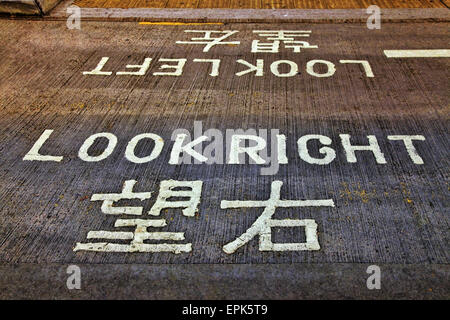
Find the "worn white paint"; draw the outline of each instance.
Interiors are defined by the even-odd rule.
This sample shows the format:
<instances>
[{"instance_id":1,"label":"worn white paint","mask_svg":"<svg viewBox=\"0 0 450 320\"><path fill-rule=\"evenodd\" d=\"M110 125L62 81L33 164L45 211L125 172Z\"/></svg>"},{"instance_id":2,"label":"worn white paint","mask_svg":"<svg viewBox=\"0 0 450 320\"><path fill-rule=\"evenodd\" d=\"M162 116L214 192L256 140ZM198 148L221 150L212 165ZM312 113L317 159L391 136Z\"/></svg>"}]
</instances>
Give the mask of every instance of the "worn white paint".
<instances>
[{"instance_id":1,"label":"worn white paint","mask_svg":"<svg viewBox=\"0 0 450 320\"><path fill-rule=\"evenodd\" d=\"M160 66L160 69L174 69L174 71L170 72L154 72L153 75L158 76L180 76L182 75L184 66L187 60L187 59L184 58L180 59L170 59L162 58L158 60L160 61L158 62L174 62L177 64L173 65L164 64Z\"/></svg>"},{"instance_id":2,"label":"worn white paint","mask_svg":"<svg viewBox=\"0 0 450 320\"><path fill-rule=\"evenodd\" d=\"M262 42L259 40L254 40L253 42L252 40L252 45L251 52L254 53L279 53L280 41L275 41L267 43Z\"/></svg>"},{"instance_id":3,"label":"worn white paint","mask_svg":"<svg viewBox=\"0 0 450 320\"><path fill-rule=\"evenodd\" d=\"M292 77L298 74L298 66L295 62L288 60L279 60L273 62L270 67L272 73L278 77ZM280 73L279 68L280 64L285 64L289 66L289 71L286 73Z\"/></svg>"},{"instance_id":4,"label":"worn white paint","mask_svg":"<svg viewBox=\"0 0 450 320\"><path fill-rule=\"evenodd\" d=\"M336 158L336 153L334 149L327 147L322 147L319 149L319 153L326 156L320 159L311 157L308 150L308 141L316 139L323 145L331 145L332 141L329 137L321 135L305 135L299 138L297 142L299 155L301 159L311 164L325 165L330 163Z\"/></svg>"},{"instance_id":5,"label":"worn white paint","mask_svg":"<svg viewBox=\"0 0 450 320\"><path fill-rule=\"evenodd\" d=\"M144 61L145 62L141 65L127 65L126 68L129 69L138 69L140 70L129 72L131 71L127 71L123 72L123 71L115 73L118 75L129 75L144 76L149 68L152 60L151 58L145 58Z\"/></svg>"},{"instance_id":6,"label":"worn white paint","mask_svg":"<svg viewBox=\"0 0 450 320\"><path fill-rule=\"evenodd\" d=\"M164 144L164 140L159 136L155 134L151 133L143 133L145 134L140 134L136 136L128 143L126 148L125 155L126 159L131 162L140 164L149 162L157 158L160 154L163 148ZM135 154L135 149L137 145L142 139L151 139L154 141L155 145L152 151L149 156L143 157L137 157Z\"/></svg>"},{"instance_id":7,"label":"worn white paint","mask_svg":"<svg viewBox=\"0 0 450 320\"><path fill-rule=\"evenodd\" d=\"M196 62L209 63L211 63L211 71L209 75L215 77L219 75L219 69L221 61L220 59L195 59L192 61Z\"/></svg>"},{"instance_id":8,"label":"worn white paint","mask_svg":"<svg viewBox=\"0 0 450 320\"><path fill-rule=\"evenodd\" d=\"M253 30L253 34L254 33L258 34L258 36L265 37L269 40L273 40L290 41L294 40L294 37L309 37L312 32L311 30Z\"/></svg>"},{"instance_id":9,"label":"worn white paint","mask_svg":"<svg viewBox=\"0 0 450 320\"><path fill-rule=\"evenodd\" d=\"M255 72L255 76L263 76L264 74L264 69L263 71L264 64L264 60L262 59L257 59L256 61L256 65L254 65L244 60L240 59L235 62L237 62L244 65L248 67L248 69L241 71L236 73L237 76L241 76L252 72Z\"/></svg>"},{"instance_id":10,"label":"worn white paint","mask_svg":"<svg viewBox=\"0 0 450 320\"><path fill-rule=\"evenodd\" d=\"M286 136L281 134L278 134L276 135L277 139L277 155L278 163L281 164L288 164L287 152L286 151L286 140L287 140Z\"/></svg>"},{"instance_id":11,"label":"worn white paint","mask_svg":"<svg viewBox=\"0 0 450 320\"><path fill-rule=\"evenodd\" d=\"M110 156L114 150L117 144L118 139L114 134L110 133L106 133L102 132L104 133L99 133L92 135L86 139L81 147L80 147L78 155L81 160L88 162L98 162L103 160ZM90 156L88 153L89 148L93 145L95 141L100 138L104 138L108 139L108 144L104 151L100 155L96 156Z\"/></svg>"},{"instance_id":12,"label":"worn white paint","mask_svg":"<svg viewBox=\"0 0 450 320\"><path fill-rule=\"evenodd\" d=\"M183 134L177 134L174 144L172 148L171 155L169 160L169 164L174 165L179 164L181 155L183 153L187 153L195 159L200 162L204 162L208 160L207 158L193 149L193 147L205 141L209 140L209 137L205 136L201 136L183 146L184 141L187 137L187 134L181 133Z\"/></svg>"},{"instance_id":13,"label":"worn white paint","mask_svg":"<svg viewBox=\"0 0 450 320\"><path fill-rule=\"evenodd\" d=\"M315 250L319 250L320 248L317 237L317 226L313 220L292 220L288 219L280 220L272 220L276 207L321 207L323 206L334 207L334 203L332 199L320 200L280 200L280 194L282 183L281 181L273 181L271 185L271 190L270 199L263 201L221 201L221 209L240 208L245 208L264 207L264 211L261 215L246 232L233 241L223 246L224 253L231 254L251 240L258 234L260 237L260 251ZM273 244L270 239L271 229L273 225L286 226L296 226L301 225L306 227L307 242L304 244Z\"/></svg>"},{"instance_id":14,"label":"worn white paint","mask_svg":"<svg viewBox=\"0 0 450 320\"><path fill-rule=\"evenodd\" d=\"M98 239L119 240L131 240L135 237L133 232L121 232L101 231L89 231L87 237L87 239Z\"/></svg>"},{"instance_id":15,"label":"worn white paint","mask_svg":"<svg viewBox=\"0 0 450 320\"><path fill-rule=\"evenodd\" d=\"M133 240L135 237L135 233L131 232L122 232L100 231L90 231L87 236L87 239L97 239L120 240ZM185 240L184 233L166 232L146 232L140 234L147 240L165 240L178 241Z\"/></svg>"},{"instance_id":16,"label":"worn white paint","mask_svg":"<svg viewBox=\"0 0 450 320\"><path fill-rule=\"evenodd\" d=\"M307 62L307 70L306 68L307 73L313 76L318 77L329 77L333 76L336 70L335 66L332 62L324 60L311 60ZM323 64L327 67L327 71L324 73L318 73L314 71L314 66L319 63Z\"/></svg>"},{"instance_id":17,"label":"worn white paint","mask_svg":"<svg viewBox=\"0 0 450 320\"><path fill-rule=\"evenodd\" d=\"M371 67L368 61L366 60L339 60L340 63L345 64L358 64L362 65L364 71L366 75L366 77L374 77L374 75Z\"/></svg>"},{"instance_id":18,"label":"worn white paint","mask_svg":"<svg viewBox=\"0 0 450 320\"><path fill-rule=\"evenodd\" d=\"M266 140L264 138L254 135L233 135L231 139L230 151L229 158L229 164L240 164L239 158L240 154L246 153L249 157L251 159L257 164L264 164L267 162L263 158L258 155L258 151L259 152L266 148L267 144ZM256 142L256 145L254 146L245 147L241 146L241 142L243 142L246 140Z\"/></svg>"},{"instance_id":19,"label":"worn white paint","mask_svg":"<svg viewBox=\"0 0 450 320\"><path fill-rule=\"evenodd\" d=\"M137 193L133 192L133 188L137 182L136 180L128 180L124 182L123 188L121 193L97 194L93 194L90 201L103 201L101 208L102 212L106 214L117 215L125 214L128 215L142 215L143 207L113 207L113 204L121 200L132 199L138 199L142 201L146 200L151 198L151 192L145 192Z\"/></svg>"},{"instance_id":20,"label":"worn white paint","mask_svg":"<svg viewBox=\"0 0 450 320\"><path fill-rule=\"evenodd\" d=\"M55 130L44 130L44 131L37 141L35 143L28 153L23 157L23 160L28 161L49 161L60 162L63 160L63 156L59 156L41 155L39 152L41 148L48 139L53 132Z\"/></svg>"},{"instance_id":21,"label":"worn white paint","mask_svg":"<svg viewBox=\"0 0 450 320\"><path fill-rule=\"evenodd\" d=\"M112 75L112 72L110 71L102 71L104 66L108 62L109 58L110 57L102 57L100 61L95 68L91 71L87 71L83 72L83 75L98 75L105 76Z\"/></svg>"},{"instance_id":22,"label":"worn white paint","mask_svg":"<svg viewBox=\"0 0 450 320\"><path fill-rule=\"evenodd\" d=\"M386 164L386 161L384 155L381 150L376 137L373 135L368 135L367 137L369 142L369 146L355 146L351 145L350 140L350 134L340 134L341 141L348 161L350 163L356 163L357 159L355 155L355 151L370 151L374 154L377 164Z\"/></svg>"},{"instance_id":23,"label":"worn white paint","mask_svg":"<svg viewBox=\"0 0 450 320\"><path fill-rule=\"evenodd\" d=\"M184 233L174 232L148 232L146 228L153 227L163 227L167 225L164 219L153 220L135 219L118 219L115 224L115 227L136 227L134 232L121 232L99 231L93 231L89 232L87 238L92 239L121 240L132 240L130 244L102 243L78 243L73 251L82 251L115 252L169 252L174 253L189 252L193 249L191 244L147 244L143 241L150 240L159 240L180 241L185 239Z\"/></svg>"},{"instance_id":24,"label":"worn white paint","mask_svg":"<svg viewBox=\"0 0 450 320\"><path fill-rule=\"evenodd\" d=\"M306 250L311 251L320 250L320 246L318 241L317 232L317 225L314 219L309 219L296 220L290 219L285 219L283 220L269 220L266 225L265 228L260 235L259 240L260 251L304 251ZM272 242L271 231L273 227L305 227L306 243L283 243L281 244Z\"/></svg>"},{"instance_id":25,"label":"worn white paint","mask_svg":"<svg viewBox=\"0 0 450 320\"><path fill-rule=\"evenodd\" d=\"M321 78L326 77L332 77L336 71L336 65L328 60L311 60L306 63L306 73L312 76ZM168 62L174 64L162 64L158 69L162 69L153 73L154 76L182 76L187 62L187 58L168 59L160 57L159 62ZM293 77L299 73L299 66L295 61L289 60L279 60L271 63L270 68L272 74L278 77ZM257 59L255 64L249 62L239 58L236 63L244 65L248 68L234 74L239 77L253 72L255 76L260 77L264 76L264 59ZM126 65L126 69L138 69L135 71L117 71L116 75L124 75L145 76L150 67L153 58L145 58L143 64L139 65ZM373 78L374 74L370 63L366 60L338 60L342 64L357 64L361 66L367 78ZM195 63L210 63L211 67L209 75L213 77L219 76L219 70L221 66L221 59L200 59L196 58L192 60ZM91 71L82 72L85 75L112 75L111 71L101 71L110 57L103 57L95 69ZM275 41L272 43L258 43L262 48L257 52L273 52L278 51L279 41ZM285 41L288 43L295 43L292 47L299 48L312 48L318 46L309 46L308 42L298 41ZM317 64L326 66L326 71L321 73L317 72ZM284 64L290 68L287 72L280 72L280 67ZM170 71L161 72L161 70L170 69Z\"/></svg>"},{"instance_id":26,"label":"worn white paint","mask_svg":"<svg viewBox=\"0 0 450 320\"><path fill-rule=\"evenodd\" d=\"M431 49L413 50L409 49L407 50L384 50L384 54L389 58L439 58L446 57L446 58L450 57L450 49Z\"/></svg>"},{"instance_id":27,"label":"worn white paint","mask_svg":"<svg viewBox=\"0 0 450 320\"><path fill-rule=\"evenodd\" d=\"M156 253L167 252L177 254L184 253L188 253L192 251L192 243L184 244L149 244L145 243L131 244L129 245L125 244L121 244L111 243L101 242L103 243L77 243L73 251L89 251L102 252L131 253L135 252L146 253Z\"/></svg>"},{"instance_id":28,"label":"worn white paint","mask_svg":"<svg viewBox=\"0 0 450 320\"><path fill-rule=\"evenodd\" d=\"M310 37L311 31L309 30L256 30L252 31L260 36L272 42L264 43L257 40L252 41L252 48L251 52L255 53L259 52L278 53L279 51L281 41L285 48L291 48L293 52L297 53L301 52L301 49L308 48L319 48L315 45L311 45L305 41L298 41L294 39L297 37Z\"/></svg>"},{"instance_id":29,"label":"worn white paint","mask_svg":"<svg viewBox=\"0 0 450 320\"><path fill-rule=\"evenodd\" d=\"M167 223L165 219L156 219L152 220L140 219L117 219L114 226L117 227L130 227L135 226L140 228L140 229L144 228L153 227L163 227L167 226Z\"/></svg>"},{"instance_id":30,"label":"worn white paint","mask_svg":"<svg viewBox=\"0 0 450 320\"><path fill-rule=\"evenodd\" d=\"M143 242L147 240L159 240L178 241L185 240L184 233L178 232L149 232L148 227L159 228L167 226L166 220L162 219L117 219L114 226L117 228L124 227L135 227L135 232L123 231L90 231L87 236L87 239L125 240L131 240L131 244L106 243L108 242L96 243L77 243L74 251L122 252L170 252L175 254L192 251L192 244L148 244ZM160 191L156 202L148 213L155 216L160 215L162 209L171 208L183 208L183 215L188 216L194 216L197 211L200 200L203 181L185 181L163 180L160 185ZM132 190L137 180L126 180L121 193L117 194L94 194L91 199L93 201L103 201L102 208L102 212L109 214L122 214L141 215L143 207L113 207L114 202L126 199L140 199L141 201L151 198L151 192L141 193L135 193ZM189 198L189 200L177 201L169 201L168 199L174 197ZM191 189L186 192L185 188Z\"/></svg>"},{"instance_id":31,"label":"worn white paint","mask_svg":"<svg viewBox=\"0 0 450 320\"><path fill-rule=\"evenodd\" d=\"M209 52L210 49L216 45L236 45L240 44L240 41L223 41L226 39L235 34L239 32L238 30L226 30L222 31L214 30L184 30L184 32L189 33L202 33L205 35L202 37L195 37L191 38L191 41L176 41L177 44L205 44L203 52ZM223 35L216 38L212 37L213 32L215 34L221 34Z\"/></svg>"},{"instance_id":32,"label":"worn white paint","mask_svg":"<svg viewBox=\"0 0 450 320\"><path fill-rule=\"evenodd\" d=\"M421 158L413 144L413 140L425 141L425 137L421 135L389 135L391 136L387 136L388 140L399 141L397 140L403 141L403 142L410 157L414 164L422 165L424 162L422 158Z\"/></svg>"},{"instance_id":33,"label":"worn white paint","mask_svg":"<svg viewBox=\"0 0 450 320\"><path fill-rule=\"evenodd\" d=\"M301 51L301 49L315 49L319 47L316 45L312 45L305 41L284 41L285 47L286 48L292 48L294 53L300 53Z\"/></svg>"},{"instance_id":34,"label":"worn white paint","mask_svg":"<svg viewBox=\"0 0 450 320\"><path fill-rule=\"evenodd\" d=\"M184 216L193 217L198 210L198 206L200 202L203 182L199 180L197 181L185 181L165 180L160 182L160 188L157 200L148 213L154 216L159 216L162 210L168 208L183 208L182 212ZM189 198L188 200L174 201L168 201L172 197L185 197ZM174 190L178 188L188 188L191 190Z\"/></svg>"}]
</instances>

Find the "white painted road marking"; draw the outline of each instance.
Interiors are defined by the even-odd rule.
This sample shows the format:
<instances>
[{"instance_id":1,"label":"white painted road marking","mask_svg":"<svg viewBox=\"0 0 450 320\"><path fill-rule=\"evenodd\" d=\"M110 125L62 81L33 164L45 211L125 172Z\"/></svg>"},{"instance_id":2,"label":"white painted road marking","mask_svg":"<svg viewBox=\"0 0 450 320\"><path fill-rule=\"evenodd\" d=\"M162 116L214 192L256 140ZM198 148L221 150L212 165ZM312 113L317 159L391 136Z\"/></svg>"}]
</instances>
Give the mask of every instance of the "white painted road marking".
<instances>
[{"instance_id":1,"label":"white painted road marking","mask_svg":"<svg viewBox=\"0 0 450 320\"><path fill-rule=\"evenodd\" d=\"M441 57L450 57L450 49L431 49L427 50L426 49L422 50L384 50L384 54L389 58L420 58Z\"/></svg>"},{"instance_id":2,"label":"white painted road marking","mask_svg":"<svg viewBox=\"0 0 450 320\"><path fill-rule=\"evenodd\" d=\"M246 232L231 242L223 246L224 253L231 254L254 238L257 235L259 235L259 251L305 251L320 250L317 234L317 225L314 219L304 219L300 220L286 219L280 220L272 219L277 207L285 208L290 207L321 207L323 206L334 207L334 202L332 199L314 200L281 200L280 195L281 188L283 181L272 181L271 188L270 199L263 201L253 201L243 200L234 201L222 200L220 205L221 209L249 208L264 207L264 211L261 215ZM306 238L306 242L302 243L285 243L281 244L272 242L272 227L296 227L300 226L305 227Z\"/></svg>"},{"instance_id":3,"label":"white painted road marking","mask_svg":"<svg viewBox=\"0 0 450 320\"><path fill-rule=\"evenodd\" d=\"M199 136L195 135L192 142L190 134L181 133L177 130L173 130L172 137L173 143L168 164L173 165L178 165L182 163L191 163L192 157L199 164L203 163L228 164L233 165L246 164L244 153L248 156L251 164L271 164L272 158L266 159L267 155L265 151L269 149L267 142L267 129L259 129L259 136L255 130L242 130L226 129L224 134L217 129L209 129ZM164 139L155 133L143 133L135 136L128 142L125 152L125 158L132 163L139 164L145 164L160 157L164 144ZM119 140L114 134L104 132L91 135L83 143L78 152L79 159L85 162L98 162L109 158L114 152ZM321 145L331 145L333 141L329 136L309 134L300 137L297 141L298 154L301 159L310 164L324 165L329 164L336 159L336 149L331 147L320 147L317 151L325 157L321 158L313 158L309 153L308 140L319 140ZM354 163L358 162L355 151L372 151L378 164L387 164L386 160L375 135L366 135L369 145L352 145L350 134L339 134L341 142L348 163ZM27 154L23 157L23 161L54 161L59 162L63 161L63 156L53 156L41 154L41 149L53 133L53 129L47 129L41 135ZM395 141L402 141L410 158L414 164L423 165L424 161L413 144L414 140L425 141L425 137L421 135L389 135L386 140ZM277 149L277 164L288 164L289 160L286 154L286 136L278 134L279 129L273 129L276 133L277 146L270 146ZM145 138L153 140L154 144L153 150L149 156L139 158L134 154L134 150L139 142ZM101 138L108 138L108 146L103 150L102 154L94 157L89 155L88 151L95 141ZM240 143L244 141L251 141L256 142L257 146L247 147L241 147ZM210 141L211 137L215 137L213 142L203 149L201 142ZM238 132L246 132L250 134L235 134ZM217 156L212 156L211 149ZM215 130L213 136L210 130Z\"/></svg>"}]
</instances>

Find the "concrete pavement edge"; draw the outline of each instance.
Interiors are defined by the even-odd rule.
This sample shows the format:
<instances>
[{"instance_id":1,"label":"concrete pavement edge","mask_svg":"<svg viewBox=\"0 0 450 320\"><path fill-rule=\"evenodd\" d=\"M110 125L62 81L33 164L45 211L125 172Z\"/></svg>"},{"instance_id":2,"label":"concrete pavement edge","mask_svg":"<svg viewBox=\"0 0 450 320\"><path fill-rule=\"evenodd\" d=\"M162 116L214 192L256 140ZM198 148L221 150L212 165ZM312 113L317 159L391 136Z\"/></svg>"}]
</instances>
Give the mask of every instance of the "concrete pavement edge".
<instances>
[{"instance_id":1,"label":"concrete pavement edge","mask_svg":"<svg viewBox=\"0 0 450 320\"><path fill-rule=\"evenodd\" d=\"M322 263L306 264L196 264L190 265L158 264L154 265L142 264L76 264L80 268L81 280L81 290L69 290L66 285L68 264L0 264L0 299L147 299L156 300L179 299L301 299L449 299L448 284L449 266L445 264L378 264L381 271L381 290L368 290L366 282L369 276L366 269L372 264L364 263Z\"/></svg>"}]
</instances>

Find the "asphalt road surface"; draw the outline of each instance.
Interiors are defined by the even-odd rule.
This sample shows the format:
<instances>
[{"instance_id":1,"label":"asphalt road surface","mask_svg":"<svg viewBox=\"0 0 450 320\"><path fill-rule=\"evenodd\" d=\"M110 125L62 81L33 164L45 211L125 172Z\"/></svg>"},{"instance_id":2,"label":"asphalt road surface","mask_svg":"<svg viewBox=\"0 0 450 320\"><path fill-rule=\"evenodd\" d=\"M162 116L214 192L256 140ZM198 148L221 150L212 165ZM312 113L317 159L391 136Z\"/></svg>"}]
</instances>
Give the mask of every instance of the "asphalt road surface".
<instances>
[{"instance_id":1,"label":"asphalt road surface","mask_svg":"<svg viewBox=\"0 0 450 320\"><path fill-rule=\"evenodd\" d=\"M278 299L319 298L449 298L449 75L449 23L383 23L380 30L369 30L365 24L238 24L152 25L133 22L82 22L80 30L67 28L66 21L18 21L0 20L0 290L1 298L211 298ZM66 288L67 266L76 264L81 270L82 286L79 291ZM374 265L381 267L381 290L367 288L368 267ZM184 144L206 136L203 146L182 149ZM305 31L281 35L268 35L257 30Z\"/></svg>"}]
</instances>

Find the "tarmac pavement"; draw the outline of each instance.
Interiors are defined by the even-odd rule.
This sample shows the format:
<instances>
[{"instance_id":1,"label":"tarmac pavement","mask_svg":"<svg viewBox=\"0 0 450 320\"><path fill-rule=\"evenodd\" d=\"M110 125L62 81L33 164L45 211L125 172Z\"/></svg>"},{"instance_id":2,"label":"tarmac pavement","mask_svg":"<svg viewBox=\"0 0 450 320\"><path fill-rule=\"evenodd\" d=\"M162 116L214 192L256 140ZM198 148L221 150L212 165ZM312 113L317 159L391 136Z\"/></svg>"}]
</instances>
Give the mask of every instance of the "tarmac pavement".
<instances>
[{"instance_id":1,"label":"tarmac pavement","mask_svg":"<svg viewBox=\"0 0 450 320\"><path fill-rule=\"evenodd\" d=\"M380 30L369 30L364 23L342 24L285 23L281 24L232 23L164 25L128 22L81 21L81 30L69 30L65 21L34 21L2 19L0 23L0 173L0 297L7 298L293 299L304 298L448 298L449 278L448 160L449 74L448 22L406 23L382 23ZM81 267L82 290L66 289L68 265ZM366 282L370 265L381 267L381 290L368 290ZM260 30L286 30L295 32L274 35Z\"/></svg>"}]
</instances>

